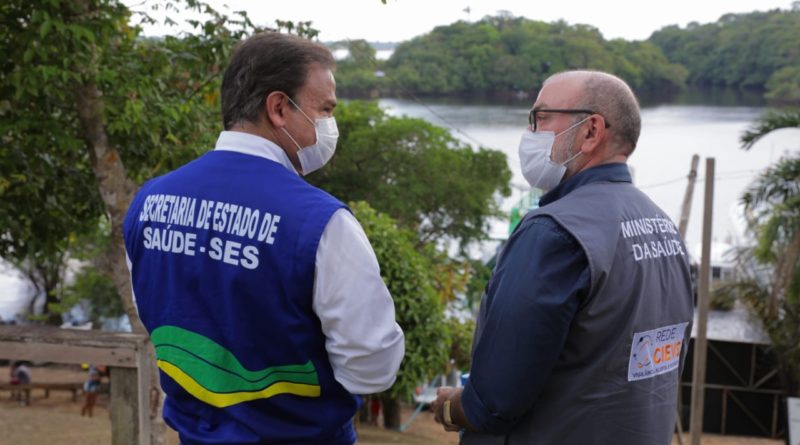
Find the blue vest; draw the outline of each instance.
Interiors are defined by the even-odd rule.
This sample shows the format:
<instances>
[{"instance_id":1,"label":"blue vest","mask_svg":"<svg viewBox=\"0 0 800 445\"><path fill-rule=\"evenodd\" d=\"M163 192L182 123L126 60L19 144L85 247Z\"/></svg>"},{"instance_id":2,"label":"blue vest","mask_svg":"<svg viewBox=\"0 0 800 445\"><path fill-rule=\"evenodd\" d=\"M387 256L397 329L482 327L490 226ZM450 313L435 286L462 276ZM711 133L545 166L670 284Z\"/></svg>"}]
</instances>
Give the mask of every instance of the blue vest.
<instances>
[{"instance_id":1,"label":"blue vest","mask_svg":"<svg viewBox=\"0 0 800 445\"><path fill-rule=\"evenodd\" d=\"M183 445L215 443L236 444L351 444L356 440L351 422L360 402L334 379L319 321L312 309L316 254L321 235L334 212L345 207L340 201L312 186L280 164L261 157L226 151L213 151L174 171L148 182L135 197L124 223L125 247L132 263L132 283L139 314L153 341L165 394L164 418L179 434Z\"/></svg>"}]
</instances>

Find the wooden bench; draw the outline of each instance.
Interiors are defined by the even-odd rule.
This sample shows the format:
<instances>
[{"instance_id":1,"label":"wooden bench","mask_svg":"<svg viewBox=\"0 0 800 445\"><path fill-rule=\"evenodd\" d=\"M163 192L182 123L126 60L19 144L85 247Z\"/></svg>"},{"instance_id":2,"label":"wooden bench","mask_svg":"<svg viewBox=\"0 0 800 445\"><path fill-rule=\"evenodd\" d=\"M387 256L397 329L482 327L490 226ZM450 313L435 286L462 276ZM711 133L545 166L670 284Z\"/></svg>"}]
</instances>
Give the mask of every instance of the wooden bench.
<instances>
[{"instance_id":1,"label":"wooden bench","mask_svg":"<svg viewBox=\"0 0 800 445\"><path fill-rule=\"evenodd\" d=\"M45 398L49 398L49 394L51 390L58 391L71 391L73 403L77 401L77 397L78 391L82 391L83 387L83 383L46 383L38 382L22 385L0 384L0 391L7 390L13 393L17 392L21 392L25 394L25 398L26 404L30 404L30 394L31 390L38 389L44 390Z\"/></svg>"}]
</instances>

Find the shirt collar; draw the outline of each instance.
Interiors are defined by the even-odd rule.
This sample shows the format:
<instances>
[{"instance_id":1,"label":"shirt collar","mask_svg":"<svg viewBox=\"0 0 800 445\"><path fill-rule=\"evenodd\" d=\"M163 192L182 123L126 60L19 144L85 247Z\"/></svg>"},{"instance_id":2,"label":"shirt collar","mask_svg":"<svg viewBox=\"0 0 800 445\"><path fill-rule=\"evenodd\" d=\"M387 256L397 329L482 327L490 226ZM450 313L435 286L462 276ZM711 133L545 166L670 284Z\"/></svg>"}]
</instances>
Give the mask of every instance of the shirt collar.
<instances>
[{"instance_id":1,"label":"shirt collar","mask_svg":"<svg viewBox=\"0 0 800 445\"><path fill-rule=\"evenodd\" d=\"M580 172L561 183L540 198L539 205L544 206L561 198L578 188L585 185L597 182L623 182L632 183L632 179L627 164L623 163L610 163L596 166Z\"/></svg>"},{"instance_id":2,"label":"shirt collar","mask_svg":"<svg viewBox=\"0 0 800 445\"><path fill-rule=\"evenodd\" d=\"M222 151L231 151L264 158L279 163L292 172L299 174L283 149L273 142L269 140L253 134L236 131L222 131L220 134L216 143L215 150Z\"/></svg>"}]
</instances>

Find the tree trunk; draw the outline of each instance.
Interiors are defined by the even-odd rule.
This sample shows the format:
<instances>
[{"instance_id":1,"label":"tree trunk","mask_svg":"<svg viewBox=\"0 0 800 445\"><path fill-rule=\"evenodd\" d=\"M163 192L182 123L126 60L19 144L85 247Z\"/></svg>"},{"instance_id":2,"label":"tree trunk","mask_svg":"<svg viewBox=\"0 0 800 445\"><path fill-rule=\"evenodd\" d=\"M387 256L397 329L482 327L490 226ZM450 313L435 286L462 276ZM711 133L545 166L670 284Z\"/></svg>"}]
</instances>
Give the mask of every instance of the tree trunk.
<instances>
[{"instance_id":1,"label":"tree trunk","mask_svg":"<svg viewBox=\"0 0 800 445\"><path fill-rule=\"evenodd\" d=\"M46 298L45 305L44 314L46 314L46 324L53 326L61 326L63 323L63 317L61 313L56 311L51 311L48 307L52 304L58 304L60 300L58 298L55 292L54 288L46 290Z\"/></svg>"},{"instance_id":2,"label":"tree trunk","mask_svg":"<svg viewBox=\"0 0 800 445\"><path fill-rule=\"evenodd\" d=\"M384 428L392 430L399 431L401 424L401 407L399 399L386 396L382 397L382 406L384 417Z\"/></svg>"},{"instance_id":3,"label":"tree trunk","mask_svg":"<svg viewBox=\"0 0 800 445\"><path fill-rule=\"evenodd\" d=\"M133 331L137 333L146 333L134 306L122 235L122 225L129 205L136 191L136 186L128 177L123 163L117 150L110 146L105 127L104 105L101 92L95 83L89 82L76 87L75 100L80 120L87 142L87 146L99 191L111 221L111 242L108 254L107 269L122 300L123 306L129 318ZM160 389L154 356L150 358L150 399L151 444L158 445L163 443L165 427L161 417Z\"/></svg>"},{"instance_id":4,"label":"tree trunk","mask_svg":"<svg viewBox=\"0 0 800 445\"><path fill-rule=\"evenodd\" d=\"M773 286L769 304L770 315L775 316L778 312L781 300L787 296L788 289L792 282L795 271L797 267L798 258L800 258L800 232L796 232L784 250L783 254L779 256L774 267L773 282Z\"/></svg>"},{"instance_id":5,"label":"tree trunk","mask_svg":"<svg viewBox=\"0 0 800 445\"><path fill-rule=\"evenodd\" d=\"M55 256L40 256L36 258L29 258L20 264L15 264L16 268L23 271L29 282L34 286L35 294L31 300L28 313L32 315L37 315L35 309L40 296L44 295L45 300L41 314L44 318L46 324L56 326L60 326L63 322L63 318L61 312L54 312L50 311L51 305L58 304L60 301L57 291L57 287L62 281L64 266L64 254L60 253Z\"/></svg>"},{"instance_id":6,"label":"tree trunk","mask_svg":"<svg viewBox=\"0 0 800 445\"><path fill-rule=\"evenodd\" d=\"M122 236L122 225L129 205L136 191L136 186L128 177L124 166L118 152L110 146L105 127L104 105L101 93L95 84L89 83L78 87L75 95L77 109L87 142L91 162L97 181L98 188L111 222L111 242L108 254L107 269L122 299L123 307L130 318L133 331L139 333L145 333L132 302L132 295Z\"/></svg>"}]
</instances>

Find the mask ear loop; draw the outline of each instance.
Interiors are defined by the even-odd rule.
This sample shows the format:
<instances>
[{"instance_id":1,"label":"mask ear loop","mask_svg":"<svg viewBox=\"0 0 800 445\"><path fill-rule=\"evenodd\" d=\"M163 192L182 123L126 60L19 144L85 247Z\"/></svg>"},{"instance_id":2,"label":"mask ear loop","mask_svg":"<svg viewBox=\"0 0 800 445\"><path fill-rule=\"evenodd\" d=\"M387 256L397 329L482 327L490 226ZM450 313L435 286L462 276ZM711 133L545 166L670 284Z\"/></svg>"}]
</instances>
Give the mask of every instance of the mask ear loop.
<instances>
[{"instance_id":1,"label":"mask ear loop","mask_svg":"<svg viewBox=\"0 0 800 445\"><path fill-rule=\"evenodd\" d=\"M574 124L563 131L557 134L556 137L561 135L580 125L588 120L591 116L587 116L586 118ZM580 151L580 150L567 160L565 162L561 163L562 166L566 166L574 160L584 152Z\"/></svg>"},{"instance_id":2,"label":"mask ear loop","mask_svg":"<svg viewBox=\"0 0 800 445\"><path fill-rule=\"evenodd\" d=\"M315 125L313 120L307 115L306 114L287 94L286 96L287 98L302 115L313 125L311 126Z\"/></svg>"},{"instance_id":3,"label":"mask ear loop","mask_svg":"<svg viewBox=\"0 0 800 445\"><path fill-rule=\"evenodd\" d=\"M572 125L566 129L559 133L555 135L557 137L565 133L587 121L591 116L592 115L588 116L582 120Z\"/></svg>"},{"instance_id":4,"label":"mask ear loop","mask_svg":"<svg viewBox=\"0 0 800 445\"><path fill-rule=\"evenodd\" d=\"M579 150L579 151L567 160L560 165L565 166L566 166L574 160L583 153L583 152Z\"/></svg>"},{"instance_id":5,"label":"mask ear loop","mask_svg":"<svg viewBox=\"0 0 800 445\"><path fill-rule=\"evenodd\" d=\"M303 111L291 98L287 93L286 98L316 129L316 125L314 123ZM298 152L303 149L299 144L289 133L283 126L281 129L292 141L298 148Z\"/></svg>"},{"instance_id":6,"label":"mask ear loop","mask_svg":"<svg viewBox=\"0 0 800 445\"><path fill-rule=\"evenodd\" d=\"M286 127L282 127L281 129L290 139L293 143L297 146L298 150L302 150L302 149L295 139L293 138L285 128Z\"/></svg>"}]
</instances>

